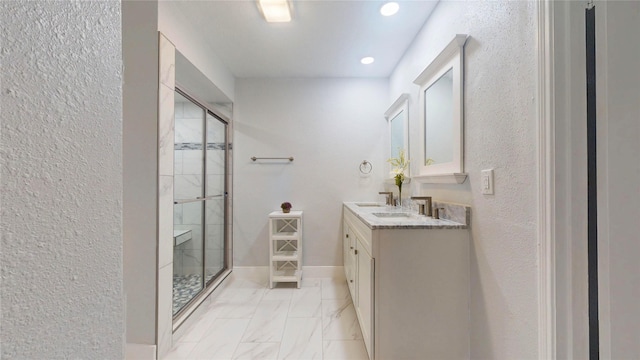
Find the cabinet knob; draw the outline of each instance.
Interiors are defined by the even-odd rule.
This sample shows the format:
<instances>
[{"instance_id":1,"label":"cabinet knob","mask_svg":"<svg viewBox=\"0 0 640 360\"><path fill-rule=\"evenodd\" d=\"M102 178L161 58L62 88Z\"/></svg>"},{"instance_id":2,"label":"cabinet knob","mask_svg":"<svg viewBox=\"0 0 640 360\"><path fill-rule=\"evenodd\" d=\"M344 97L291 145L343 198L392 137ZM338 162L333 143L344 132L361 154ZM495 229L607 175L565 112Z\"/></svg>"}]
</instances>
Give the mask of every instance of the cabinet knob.
<instances>
[{"instance_id":1,"label":"cabinet knob","mask_svg":"<svg viewBox=\"0 0 640 360\"><path fill-rule=\"evenodd\" d=\"M358 254L358 250L356 248L355 253L356 256Z\"/></svg>"},{"instance_id":2,"label":"cabinet knob","mask_svg":"<svg viewBox=\"0 0 640 360\"><path fill-rule=\"evenodd\" d=\"M346 238L349 238L349 234L346 234Z\"/></svg>"},{"instance_id":3,"label":"cabinet knob","mask_svg":"<svg viewBox=\"0 0 640 360\"><path fill-rule=\"evenodd\" d=\"M354 249L352 246L349 248L353 250Z\"/></svg>"},{"instance_id":4,"label":"cabinet knob","mask_svg":"<svg viewBox=\"0 0 640 360\"><path fill-rule=\"evenodd\" d=\"M350 280L351 283L353 283L353 280Z\"/></svg>"}]
</instances>

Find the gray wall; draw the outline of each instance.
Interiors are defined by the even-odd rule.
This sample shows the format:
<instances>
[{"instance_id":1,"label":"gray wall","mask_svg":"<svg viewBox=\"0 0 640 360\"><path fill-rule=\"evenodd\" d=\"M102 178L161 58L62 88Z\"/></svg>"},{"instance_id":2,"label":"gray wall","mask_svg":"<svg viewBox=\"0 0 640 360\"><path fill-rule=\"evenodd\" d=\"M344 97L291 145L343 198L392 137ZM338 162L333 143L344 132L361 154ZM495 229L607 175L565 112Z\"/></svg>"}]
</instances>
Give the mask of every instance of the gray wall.
<instances>
[{"instance_id":1,"label":"gray wall","mask_svg":"<svg viewBox=\"0 0 640 360\"><path fill-rule=\"evenodd\" d=\"M234 214L234 265L239 266L268 266L268 213L280 209L280 204L285 201L291 202L294 210L304 210L303 266L342 266L341 229L342 201L382 200L382 180L384 175L387 128L384 112L389 105L386 79L238 79L236 83L236 99L234 105L234 189L235 193ZM370 177L361 177L359 166L365 158L374 165ZM251 156L262 157L295 157L294 162L282 161L250 161Z\"/></svg>"},{"instance_id":2,"label":"gray wall","mask_svg":"<svg viewBox=\"0 0 640 360\"><path fill-rule=\"evenodd\" d=\"M119 1L83 2L54 2L11 1L0 3L2 31L2 98L2 277L1 294L2 312L1 357L5 359L56 358L114 359L124 357L124 325L122 223L122 67L120 5Z\"/></svg>"},{"instance_id":3,"label":"gray wall","mask_svg":"<svg viewBox=\"0 0 640 360\"><path fill-rule=\"evenodd\" d=\"M600 325L601 353L603 358L620 359L631 359L640 357L640 308L638 301L640 293L640 215L640 73L637 68L640 61L640 43L636 37L640 32L640 2L602 2L596 5L597 127L598 215L599 317Z\"/></svg>"},{"instance_id":4,"label":"gray wall","mask_svg":"<svg viewBox=\"0 0 640 360\"><path fill-rule=\"evenodd\" d=\"M123 141L124 193L124 230L125 286L127 297L127 343L152 345L156 343L157 283L156 276L158 269L157 255L158 251L157 241L158 227L157 215L158 209L158 61L159 54L158 35L158 1L124 1L122 5L123 37L122 41L123 57L125 65L123 95L124 137Z\"/></svg>"},{"instance_id":5,"label":"gray wall","mask_svg":"<svg viewBox=\"0 0 640 360\"><path fill-rule=\"evenodd\" d=\"M196 68L228 98L228 101L233 101L235 92L235 77L226 67L219 58L215 50L206 40L206 34L198 30L192 25L193 19L184 14L182 9L186 3L179 1L158 1L158 28L175 46Z\"/></svg>"}]
</instances>

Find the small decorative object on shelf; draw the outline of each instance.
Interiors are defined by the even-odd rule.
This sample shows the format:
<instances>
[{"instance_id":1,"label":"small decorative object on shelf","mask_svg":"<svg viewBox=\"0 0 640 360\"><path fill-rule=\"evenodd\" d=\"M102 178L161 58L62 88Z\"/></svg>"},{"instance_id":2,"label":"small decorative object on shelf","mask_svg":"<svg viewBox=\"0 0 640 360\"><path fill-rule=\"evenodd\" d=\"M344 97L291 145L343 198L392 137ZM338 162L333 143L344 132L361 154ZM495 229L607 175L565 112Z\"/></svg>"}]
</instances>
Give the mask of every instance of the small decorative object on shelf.
<instances>
[{"instance_id":1,"label":"small decorative object on shelf","mask_svg":"<svg viewBox=\"0 0 640 360\"><path fill-rule=\"evenodd\" d=\"M287 202L285 202L281 204L281 208L283 213L289 213L292 207L291 203Z\"/></svg>"},{"instance_id":2,"label":"small decorative object on shelf","mask_svg":"<svg viewBox=\"0 0 640 360\"><path fill-rule=\"evenodd\" d=\"M395 180L395 184L398 186L399 192L398 201L398 205L401 206L402 204L402 198L401 194L402 188L402 184L405 179L404 171L408 168L409 162L405 155L404 149L399 149L398 156L397 158L390 158L387 160L393 167L391 172Z\"/></svg>"}]
</instances>

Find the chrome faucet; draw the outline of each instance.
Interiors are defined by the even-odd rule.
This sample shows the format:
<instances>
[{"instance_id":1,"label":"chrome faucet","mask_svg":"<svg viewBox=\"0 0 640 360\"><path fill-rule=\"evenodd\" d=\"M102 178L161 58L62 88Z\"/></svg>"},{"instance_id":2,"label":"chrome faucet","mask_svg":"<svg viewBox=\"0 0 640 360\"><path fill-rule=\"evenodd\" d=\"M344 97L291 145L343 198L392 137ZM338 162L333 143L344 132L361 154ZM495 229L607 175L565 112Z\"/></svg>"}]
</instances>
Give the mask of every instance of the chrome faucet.
<instances>
[{"instance_id":1,"label":"chrome faucet","mask_svg":"<svg viewBox=\"0 0 640 360\"><path fill-rule=\"evenodd\" d=\"M379 194L386 195L386 205L393 205L393 192L379 192Z\"/></svg>"},{"instance_id":2,"label":"chrome faucet","mask_svg":"<svg viewBox=\"0 0 640 360\"><path fill-rule=\"evenodd\" d=\"M415 197L411 197L411 199L416 200L425 200L426 204L418 204L419 208L419 214L428 216L432 217L432 197L421 197L417 196Z\"/></svg>"}]
</instances>

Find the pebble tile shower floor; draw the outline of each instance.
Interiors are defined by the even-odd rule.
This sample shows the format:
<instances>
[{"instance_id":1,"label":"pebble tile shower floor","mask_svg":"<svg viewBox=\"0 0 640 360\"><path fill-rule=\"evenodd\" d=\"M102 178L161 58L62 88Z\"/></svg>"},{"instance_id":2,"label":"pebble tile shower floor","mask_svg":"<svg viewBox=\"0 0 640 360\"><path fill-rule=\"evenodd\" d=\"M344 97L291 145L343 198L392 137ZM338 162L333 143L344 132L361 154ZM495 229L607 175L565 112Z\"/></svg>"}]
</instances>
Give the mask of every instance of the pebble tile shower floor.
<instances>
[{"instance_id":1,"label":"pebble tile shower floor","mask_svg":"<svg viewBox=\"0 0 640 360\"><path fill-rule=\"evenodd\" d=\"M172 314L174 315L186 304L194 297L195 297L202 288L201 275L191 274L189 275L174 275L173 280L173 291ZM207 282L215 276L211 274L207 274L206 281Z\"/></svg>"},{"instance_id":2,"label":"pebble tile shower floor","mask_svg":"<svg viewBox=\"0 0 640 360\"><path fill-rule=\"evenodd\" d=\"M202 315L186 329L178 329L182 334L171 350L162 360L235 359L267 360L286 359L362 360L368 359L355 311L345 281L329 278L304 278L301 289L283 283L270 290L266 283L234 278L233 273L225 288L213 294L210 302Z\"/></svg>"},{"instance_id":3,"label":"pebble tile shower floor","mask_svg":"<svg viewBox=\"0 0 640 360\"><path fill-rule=\"evenodd\" d=\"M173 316L202 289L202 279L201 275L191 274L190 275L178 276L174 274L173 281Z\"/></svg>"}]
</instances>

